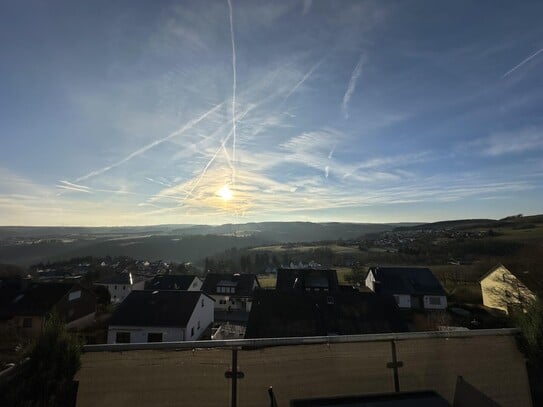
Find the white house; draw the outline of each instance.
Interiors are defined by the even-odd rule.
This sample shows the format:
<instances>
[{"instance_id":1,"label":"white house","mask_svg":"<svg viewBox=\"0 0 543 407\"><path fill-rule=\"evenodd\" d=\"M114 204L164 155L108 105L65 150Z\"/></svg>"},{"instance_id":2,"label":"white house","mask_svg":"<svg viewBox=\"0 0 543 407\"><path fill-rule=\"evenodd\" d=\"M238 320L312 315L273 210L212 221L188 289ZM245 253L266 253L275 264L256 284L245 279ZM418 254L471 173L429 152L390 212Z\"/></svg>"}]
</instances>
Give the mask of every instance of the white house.
<instances>
[{"instance_id":1,"label":"white house","mask_svg":"<svg viewBox=\"0 0 543 407\"><path fill-rule=\"evenodd\" d=\"M133 291L117 309L111 317L108 329L108 343L136 343L159 342L191 341L200 339L203 333L212 325L214 318L213 299L204 293L195 291L181 291L177 290L151 291Z\"/></svg>"},{"instance_id":2,"label":"white house","mask_svg":"<svg viewBox=\"0 0 543 407\"><path fill-rule=\"evenodd\" d=\"M480 279L482 294L483 305L492 308L499 309L507 313L515 309L524 309L530 302L535 300L536 294L529 287L534 288L533 279L529 279L530 275L527 271L515 274L500 263L494 267Z\"/></svg>"},{"instance_id":3,"label":"white house","mask_svg":"<svg viewBox=\"0 0 543 407\"><path fill-rule=\"evenodd\" d=\"M215 309L218 311L239 311L250 312L254 293L255 290L260 287L256 274L234 274L208 273L205 278L204 282L201 290L211 296L215 301Z\"/></svg>"},{"instance_id":4,"label":"white house","mask_svg":"<svg viewBox=\"0 0 543 407\"><path fill-rule=\"evenodd\" d=\"M123 301L132 291L137 290L143 290L145 285L145 280L138 280L130 273L121 273L115 275L112 277L95 283L95 285L101 285L107 287L110 294L112 303L119 303Z\"/></svg>"},{"instance_id":5,"label":"white house","mask_svg":"<svg viewBox=\"0 0 543 407\"><path fill-rule=\"evenodd\" d=\"M150 290L171 290L194 291L200 291L202 287L203 281L199 277L192 275L169 275L157 275L145 283L145 289Z\"/></svg>"},{"instance_id":6,"label":"white house","mask_svg":"<svg viewBox=\"0 0 543 407\"><path fill-rule=\"evenodd\" d=\"M447 300L446 293L439 281L428 268L404 267L372 267L369 270L365 280L365 285L377 294L382 294L393 295L397 303L400 308L426 309L430 310L435 309L447 309Z\"/></svg>"}]
</instances>

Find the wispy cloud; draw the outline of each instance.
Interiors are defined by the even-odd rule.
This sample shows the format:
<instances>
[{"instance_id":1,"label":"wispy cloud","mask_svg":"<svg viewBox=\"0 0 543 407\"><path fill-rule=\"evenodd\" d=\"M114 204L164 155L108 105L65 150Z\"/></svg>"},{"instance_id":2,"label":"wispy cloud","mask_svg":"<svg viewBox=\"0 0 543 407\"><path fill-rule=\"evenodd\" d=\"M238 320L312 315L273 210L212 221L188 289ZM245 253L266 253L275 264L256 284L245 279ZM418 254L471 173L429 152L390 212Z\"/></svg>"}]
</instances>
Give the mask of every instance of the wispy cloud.
<instances>
[{"instance_id":1,"label":"wispy cloud","mask_svg":"<svg viewBox=\"0 0 543 407\"><path fill-rule=\"evenodd\" d=\"M60 185L56 185L57 188L67 190L81 192L88 193L92 193L91 189L89 187L77 184L75 184L65 180L60 180Z\"/></svg>"},{"instance_id":2,"label":"wispy cloud","mask_svg":"<svg viewBox=\"0 0 543 407\"><path fill-rule=\"evenodd\" d=\"M496 157L508 154L517 154L536 151L543 149L543 129L538 127L528 127L516 131L498 132L488 137L475 140L464 145L464 150L474 151L486 156Z\"/></svg>"},{"instance_id":3,"label":"wispy cloud","mask_svg":"<svg viewBox=\"0 0 543 407\"><path fill-rule=\"evenodd\" d=\"M232 119L232 135L233 139L232 144L232 182L235 186L235 174L236 152L236 143L237 139L236 128L236 97L237 79L236 56L236 48L234 31L233 18L233 13L231 0L227 0L229 11L230 35L231 39L232 53L232 105L231 109ZM224 150L224 143L222 146Z\"/></svg>"},{"instance_id":4,"label":"wispy cloud","mask_svg":"<svg viewBox=\"0 0 543 407\"><path fill-rule=\"evenodd\" d=\"M184 133L192 128L210 115L216 112L223 104L225 102L218 104L204 113L185 124L183 127L165 137L154 141L131 153L122 159L112 164L90 172L77 178L75 182L78 182L95 177L122 165L134 158L139 156L151 149L167 141Z\"/></svg>"},{"instance_id":5,"label":"wispy cloud","mask_svg":"<svg viewBox=\"0 0 543 407\"><path fill-rule=\"evenodd\" d=\"M522 61L504 74L503 73L502 79L508 76L521 67L528 62L534 58L543 51L543 48L542 48L537 51Z\"/></svg>"},{"instance_id":6,"label":"wispy cloud","mask_svg":"<svg viewBox=\"0 0 543 407\"><path fill-rule=\"evenodd\" d=\"M291 95L297 91L299 87L303 85L303 83L311 77L316 69L318 69L321 64L323 63L326 58L326 56L325 56L312 66L296 85L290 90L284 98L283 101L286 101Z\"/></svg>"},{"instance_id":7,"label":"wispy cloud","mask_svg":"<svg viewBox=\"0 0 543 407\"><path fill-rule=\"evenodd\" d=\"M362 72L362 68L365 61L365 54L361 54L357 63L352 73L348 84L347 89L344 95L342 103L342 109L344 116L346 119L349 117L348 110L348 105L356 88L357 81Z\"/></svg>"}]
</instances>

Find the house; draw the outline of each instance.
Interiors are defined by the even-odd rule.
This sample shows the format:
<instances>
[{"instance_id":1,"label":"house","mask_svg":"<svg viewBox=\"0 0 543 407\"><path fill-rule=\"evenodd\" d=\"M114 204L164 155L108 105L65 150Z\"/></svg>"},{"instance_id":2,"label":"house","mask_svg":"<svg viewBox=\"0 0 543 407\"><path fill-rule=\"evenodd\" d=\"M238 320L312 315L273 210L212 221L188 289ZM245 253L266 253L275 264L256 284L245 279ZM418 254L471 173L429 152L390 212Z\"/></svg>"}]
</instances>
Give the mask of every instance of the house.
<instances>
[{"instance_id":1,"label":"house","mask_svg":"<svg viewBox=\"0 0 543 407\"><path fill-rule=\"evenodd\" d=\"M254 293L260 286L256 274L232 274L208 273L205 278L201 290L212 297L215 301L215 310L220 311L237 311L250 312Z\"/></svg>"},{"instance_id":2,"label":"house","mask_svg":"<svg viewBox=\"0 0 543 407\"><path fill-rule=\"evenodd\" d=\"M157 275L145 283L145 290L171 290L194 291L200 291L203 283L199 277L191 275Z\"/></svg>"},{"instance_id":3,"label":"house","mask_svg":"<svg viewBox=\"0 0 543 407\"><path fill-rule=\"evenodd\" d=\"M245 338L265 338L365 334L399 332L407 331L407 325L399 309L392 296L378 295L368 293L337 291L333 292L290 290L286 291L270 290L260 290L255 293L254 303L248 321Z\"/></svg>"},{"instance_id":4,"label":"house","mask_svg":"<svg viewBox=\"0 0 543 407\"><path fill-rule=\"evenodd\" d=\"M480 278L483 303L486 307L498 309L508 313L515 308L519 308L523 309L527 304L536 298L537 284L528 272L523 272L514 274L502 264L498 264Z\"/></svg>"},{"instance_id":5,"label":"house","mask_svg":"<svg viewBox=\"0 0 543 407\"><path fill-rule=\"evenodd\" d=\"M281 268L277 270L276 290L281 291L301 290L302 291L335 291L339 290L337 274L335 270L323 269L298 268L294 269L288 268Z\"/></svg>"},{"instance_id":6,"label":"house","mask_svg":"<svg viewBox=\"0 0 543 407\"><path fill-rule=\"evenodd\" d=\"M132 291L116 310L109 321L108 334L108 343L136 343L159 342L190 341L200 339L212 324L214 319L213 308L214 299L199 291L181 291L177 290L153 291Z\"/></svg>"},{"instance_id":7,"label":"house","mask_svg":"<svg viewBox=\"0 0 543 407\"><path fill-rule=\"evenodd\" d=\"M410 267L371 267L366 276L365 285L377 294L384 294L393 295L399 307L405 309L446 309L447 305L447 300L446 293L439 281L428 268Z\"/></svg>"},{"instance_id":8,"label":"house","mask_svg":"<svg viewBox=\"0 0 543 407\"><path fill-rule=\"evenodd\" d=\"M94 322L96 307L96 296L90 291L76 284L54 283L30 283L28 287L13 298L11 302L5 307L5 312L9 318L7 323L24 336L36 336L40 334L43 328L47 315L54 312L66 323L66 328L82 328Z\"/></svg>"},{"instance_id":9,"label":"house","mask_svg":"<svg viewBox=\"0 0 543 407\"><path fill-rule=\"evenodd\" d=\"M96 282L95 285L101 285L107 287L110 294L112 303L121 303L133 290L143 290L145 285L145 280L139 279L131 273L118 273L109 278Z\"/></svg>"}]
</instances>

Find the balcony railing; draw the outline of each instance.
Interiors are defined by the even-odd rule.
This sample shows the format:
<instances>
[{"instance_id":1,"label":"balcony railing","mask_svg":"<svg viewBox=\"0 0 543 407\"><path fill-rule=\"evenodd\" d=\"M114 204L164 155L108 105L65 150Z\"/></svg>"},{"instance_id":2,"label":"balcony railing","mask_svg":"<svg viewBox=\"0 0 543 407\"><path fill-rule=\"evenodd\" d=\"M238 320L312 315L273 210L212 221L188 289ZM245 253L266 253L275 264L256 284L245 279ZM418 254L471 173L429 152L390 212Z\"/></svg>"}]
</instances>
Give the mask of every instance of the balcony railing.
<instances>
[{"instance_id":1,"label":"balcony railing","mask_svg":"<svg viewBox=\"0 0 543 407\"><path fill-rule=\"evenodd\" d=\"M82 360L82 368L77 377L79 381L78 406L116 405L121 406L144 405L192 405L205 406L220 405L243 406L272 405L268 390L271 385L279 407L288 406L292 400L321 397L431 390L436 392L452 404L457 378L461 376L482 393L504 406L531 406L530 395L524 359L516 346L515 337L518 331L514 329L496 329L492 330L427 332L317 337L250 339L161 343L87 345Z\"/></svg>"}]
</instances>

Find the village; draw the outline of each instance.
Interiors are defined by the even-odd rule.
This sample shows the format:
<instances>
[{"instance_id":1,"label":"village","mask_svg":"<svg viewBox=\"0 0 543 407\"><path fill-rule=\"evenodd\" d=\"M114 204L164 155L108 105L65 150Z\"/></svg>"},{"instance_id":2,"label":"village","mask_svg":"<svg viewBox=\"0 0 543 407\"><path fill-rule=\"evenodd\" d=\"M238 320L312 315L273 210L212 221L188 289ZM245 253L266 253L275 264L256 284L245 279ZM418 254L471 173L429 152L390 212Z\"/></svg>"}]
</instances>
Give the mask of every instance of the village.
<instances>
[{"instance_id":1,"label":"village","mask_svg":"<svg viewBox=\"0 0 543 407\"><path fill-rule=\"evenodd\" d=\"M350 284L339 278L336 269L313 262L292 264L272 268L269 274L207 272L203 276L191 272L190 265L177 265L159 261L150 262L125 258L88 259L45 266L39 265L31 267L27 278L5 277L0 279L2 335L4 342L12 345L40 334L49 313L59 313L69 329L82 333L87 343L140 343L227 339L370 334L393 332L403 332L467 330L510 326L509 314L525 307L535 298L537 288L526 274L510 271L505 265L499 264L489 270L480 280L482 304L466 304L451 302L443 285L430 268L406 266L375 266L367 268L362 282Z\"/></svg>"}]
</instances>

